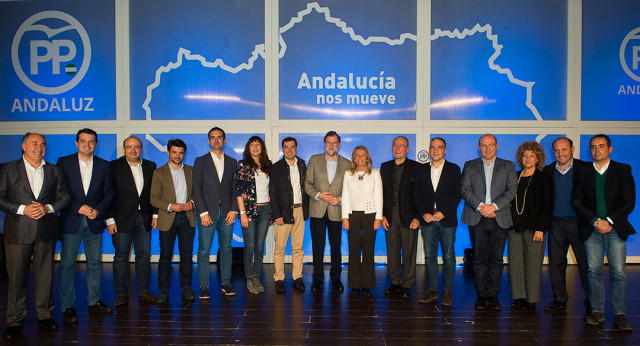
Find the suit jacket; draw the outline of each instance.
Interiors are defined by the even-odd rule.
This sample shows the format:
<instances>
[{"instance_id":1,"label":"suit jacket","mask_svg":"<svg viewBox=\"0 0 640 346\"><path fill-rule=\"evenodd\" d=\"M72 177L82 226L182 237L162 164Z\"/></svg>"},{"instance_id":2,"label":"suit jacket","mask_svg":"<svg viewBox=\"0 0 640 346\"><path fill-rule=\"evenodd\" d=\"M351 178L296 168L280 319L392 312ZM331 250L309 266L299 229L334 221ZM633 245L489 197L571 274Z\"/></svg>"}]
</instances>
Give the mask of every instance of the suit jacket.
<instances>
[{"instance_id":1,"label":"suit jacket","mask_svg":"<svg viewBox=\"0 0 640 346\"><path fill-rule=\"evenodd\" d=\"M225 154L224 157L224 168L222 182L219 178L210 151L204 155L196 158L193 168L193 196L196 206L199 215L207 211L212 218L218 212L218 208L221 207L223 216L225 218L229 211L235 211L237 214L239 210L234 189L234 177L237 165L237 160Z\"/></svg>"},{"instance_id":2,"label":"suit jacket","mask_svg":"<svg viewBox=\"0 0 640 346\"><path fill-rule=\"evenodd\" d=\"M555 174L557 161L554 161L543 168L542 172L551 178L552 186L555 186ZM573 182L575 186L576 171L581 167L585 166L590 164L590 163L574 158L573 159ZM553 198L555 203L555 187L553 193Z\"/></svg>"},{"instance_id":3,"label":"suit jacket","mask_svg":"<svg viewBox=\"0 0 640 346\"><path fill-rule=\"evenodd\" d=\"M416 174L413 192L416 208L421 224L428 225L422 216L427 213L433 214L434 210L434 202L439 211L445 216L439 223L444 227L455 227L458 225L457 216L457 209L461 199L461 174L459 166L449 161L445 160L443 164L442 170L437 189L434 191L433 185L431 179L431 169L433 169L430 164L422 165Z\"/></svg>"},{"instance_id":4,"label":"suit jacket","mask_svg":"<svg viewBox=\"0 0 640 346\"><path fill-rule=\"evenodd\" d=\"M140 211L144 221L144 225L147 231L151 231L151 222L153 214L157 213L157 209L152 206L150 202L150 193L151 183L156 164L148 160L142 160L143 186L140 196L138 194L131 168L124 155L118 159L111 161L110 164L114 186L116 191L115 198L106 214L105 219L114 218L119 233L129 233L135 225L138 213L138 206L140 206Z\"/></svg>"},{"instance_id":5,"label":"suit jacket","mask_svg":"<svg viewBox=\"0 0 640 346\"><path fill-rule=\"evenodd\" d=\"M175 217L175 212L168 212L169 204L176 203L176 193L172 175L170 169L169 163L167 163L154 171L151 187L150 200L152 205L157 208L158 218L157 227L159 231L167 231L172 227ZM193 168L185 164L183 167L187 186L187 202L193 200ZM186 212L190 225L195 228L195 209Z\"/></svg>"},{"instance_id":6,"label":"suit jacket","mask_svg":"<svg viewBox=\"0 0 640 346\"><path fill-rule=\"evenodd\" d=\"M350 166L350 161L339 154L337 158L337 167L334 179L330 184L328 180L326 152L310 156L308 168L306 172L304 190L310 196L309 213L312 218L323 218L326 212L331 221L342 221L342 212L340 204L333 206L322 200L316 199L316 195L320 192L328 192L337 197L341 197L344 173Z\"/></svg>"},{"instance_id":7,"label":"suit jacket","mask_svg":"<svg viewBox=\"0 0 640 346\"><path fill-rule=\"evenodd\" d=\"M70 198L64 176L60 168L47 162L43 167L44 173L43 183L38 199L34 196L27 177L24 158L5 163L0 171L0 209L6 213L4 221L4 241L9 244L31 244L38 237L44 242L56 242L59 236L58 212L64 209L69 202ZM45 205L49 204L54 208L54 213L49 213L38 220L34 220L26 216L16 214L21 205L29 205L33 200Z\"/></svg>"},{"instance_id":8,"label":"suit jacket","mask_svg":"<svg viewBox=\"0 0 640 346\"><path fill-rule=\"evenodd\" d=\"M87 194L85 195L80 172L79 160L78 153L59 158L57 164L63 170L71 198L68 207L61 211L60 216L61 233L70 234L76 233L84 216L78 213L79 210L82 205L87 205L97 210L99 214L94 220L87 219L88 226L92 233L98 234L104 232L105 226L105 216L115 196L115 191L109 162L95 155L93 157L93 163L92 176L89 188Z\"/></svg>"},{"instance_id":9,"label":"suit jacket","mask_svg":"<svg viewBox=\"0 0 640 346\"><path fill-rule=\"evenodd\" d=\"M512 203L512 216L514 220L514 228L518 231L530 230L537 231L546 232L550 227L553 211L553 196L554 188L551 179L545 174L536 169L526 189L526 199L522 200L525 196L518 195L517 202ZM516 207L521 208L522 215L517 215ZM516 176L520 177L523 171L519 171ZM516 218L521 218L519 222Z\"/></svg>"},{"instance_id":10,"label":"suit jacket","mask_svg":"<svg viewBox=\"0 0 640 346\"><path fill-rule=\"evenodd\" d=\"M613 222L612 226L620 238L626 241L629 235L637 233L628 220L628 215L634 210L636 197L635 183L629 165L611 160L605 177L605 198L608 216ZM594 230L592 223L596 215L597 200L596 189L596 171L591 163L576 170L572 198L573 207L578 217L578 223L579 239L584 242L589 238Z\"/></svg>"},{"instance_id":11,"label":"suit jacket","mask_svg":"<svg viewBox=\"0 0 640 346\"><path fill-rule=\"evenodd\" d=\"M511 203L516 193L517 187L515 166L513 162L496 157L493 172L493 178L491 184L491 194L492 202L496 204L498 208L496 212L496 221L499 226L504 229L512 227L511 207ZM486 185L486 181L484 171L484 161L481 157L466 162L463 169L461 181L461 195L465 202L462 214L461 221L471 226L477 225L483 216L476 210L479 205L485 201Z\"/></svg>"},{"instance_id":12,"label":"suit jacket","mask_svg":"<svg viewBox=\"0 0 640 346\"><path fill-rule=\"evenodd\" d=\"M417 170L422 166L414 160L406 159L405 161L398 193L398 205L400 217L399 221L403 228L409 228L412 220L420 218L416 212L413 196L413 187ZM382 163L380 170L383 188L383 215L387 220L389 224L393 224L394 221L392 217L393 192L394 186L393 177L395 166L395 160L393 160Z\"/></svg>"},{"instance_id":13,"label":"suit jacket","mask_svg":"<svg viewBox=\"0 0 640 346\"><path fill-rule=\"evenodd\" d=\"M383 198L382 182L379 170L372 167L371 174L364 174L362 181L362 192L364 199L364 214L375 214L375 219L382 220ZM356 190L360 184L358 182L359 178L357 173L353 174L347 170L344 174L342 197L341 206L342 204L342 219L349 218L349 214L353 213L353 202L356 196Z\"/></svg>"},{"instance_id":14,"label":"suit jacket","mask_svg":"<svg viewBox=\"0 0 640 346\"><path fill-rule=\"evenodd\" d=\"M285 158L283 158L271 166L269 191L270 199L270 207L272 218L275 220L281 218L285 224L294 224L293 211L294 198L292 184L290 178L290 167ZM297 160L297 167L300 179L299 183L302 197L302 204L304 220L307 220L309 216L309 196L305 193L304 188L305 176L307 167L304 160L296 156Z\"/></svg>"}]
</instances>

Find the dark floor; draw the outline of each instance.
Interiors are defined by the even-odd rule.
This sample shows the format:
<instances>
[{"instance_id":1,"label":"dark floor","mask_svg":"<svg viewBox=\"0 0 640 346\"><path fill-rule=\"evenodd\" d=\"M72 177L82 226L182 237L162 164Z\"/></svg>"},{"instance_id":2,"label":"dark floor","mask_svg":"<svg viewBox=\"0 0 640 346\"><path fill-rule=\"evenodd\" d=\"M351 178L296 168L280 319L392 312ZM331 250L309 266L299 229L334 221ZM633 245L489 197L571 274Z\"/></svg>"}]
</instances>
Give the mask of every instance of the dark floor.
<instances>
[{"instance_id":1,"label":"dark floor","mask_svg":"<svg viewBox=\"0 0 640 346\"><path fill-rule=\"evenodd\" d=\"M342 294L331 292L327 266L324 292L313 293L309 290L313 266L306 264L303 273L308 289L303 293L292 290L290 276L285 281L287 294L276 294L272 277L274 265L264 264L262 278L266 292L258 296L247 293L241 267L234 267L232 282L237 294L234 298L223 297L218 290L220 284L216 264L211 267L211 301L182 301L177 281L177 265L173 265L174 277L169 303L160 306L153 304L138 304L134 284L130 288L130 303L109 315L89 315L86 308L85 264L79 264L76 274L78 324L63 324L58 306L54 317L61 323L58 333L39 332L33 306L33 289L31 281L30 306L22 337L11 344L133 344L137 345L164 344L399 344L409 345L444 344L515 344L520 345L541 344L545 345L640 344L640 290L640 266L627 265L628 297L628 318L638 332L630 333L614 329L608 304L604 326L596 327L583 325L583 307L576 266L570 266L567 273L571 297L567 313L552 314L543 312L552 299L547 267L543 271L543 299L534 311L511 311L507 267L503 274L500 298L503 308L502 312L474 311L475 292L472 277L461 265L457 268L453 292L453 306L449 308L419 304L416 299L425 289L425 266L418 265L418 278L410 300L394 296L384 296L383 291L390 283L384 264L376 267L377 286L370 297L352 296L348 290ZM112 264L104 263L103 300L113 306ZM0 329L6 327L6 274L3 269L0 280ZM152 264L151 292L157 293L157 264ZM342 278L345 283L348 266L344 265ZM197 277L194 266L194 289L197 293ZM291 266L286 264L286 274L290 274ZM53 283L57 299L57 282ZM131 280L135 279L131 265Z\"/></svg>"}]
</instances>

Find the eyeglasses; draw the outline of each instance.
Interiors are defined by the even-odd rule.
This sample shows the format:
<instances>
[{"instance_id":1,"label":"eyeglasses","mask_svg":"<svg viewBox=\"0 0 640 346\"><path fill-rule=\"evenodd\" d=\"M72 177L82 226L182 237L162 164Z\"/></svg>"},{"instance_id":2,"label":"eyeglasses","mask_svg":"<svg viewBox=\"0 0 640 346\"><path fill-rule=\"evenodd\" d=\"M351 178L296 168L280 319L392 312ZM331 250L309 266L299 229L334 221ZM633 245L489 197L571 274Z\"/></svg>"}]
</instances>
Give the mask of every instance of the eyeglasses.
<instances>
[{"instance_id":1,"label":"eyeglasses","mask_svg":"<svg viewBox=\"0 0 640 346\"><path fill-rule=\"evenodd\" d=\"M395 145L391 146L394 148L398 148L403 149L401 148L406 148L409 146L401 144L399 145Z\"/></svg>"}]
</instances>

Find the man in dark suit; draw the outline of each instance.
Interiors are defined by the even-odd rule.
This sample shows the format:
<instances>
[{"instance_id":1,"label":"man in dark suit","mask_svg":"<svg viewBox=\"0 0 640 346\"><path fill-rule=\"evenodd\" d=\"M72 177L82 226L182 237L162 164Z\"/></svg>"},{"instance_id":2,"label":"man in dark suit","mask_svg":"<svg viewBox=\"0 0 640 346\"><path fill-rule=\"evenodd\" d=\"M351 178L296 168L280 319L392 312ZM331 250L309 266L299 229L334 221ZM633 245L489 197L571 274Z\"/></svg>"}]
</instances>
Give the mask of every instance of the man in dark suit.
<instances>
[{"instance_id":1,"label":"man in dark suit","mask_svg":"<svg viewBox=\"0 0 640 346\"><path fill-rule=\"evenodd\" d=\"M610 160L612 150L610 138L602 133L591 138L590 149L593 165L587 165L576 171L576 175L572 198L573 206L578 218L578 227L579 237L584 243L588 266L589 300L593 311L586 318L585 323L593 325L597 325L604 321L605 290L604 285L603 269L605 252L608 260L611 286L611 307L614 325L621 329L631 330L632 326L626 318L626 293L627 287L625 270L626 256L626 243L628 236L637 233L628 220L628 215L634 210L636 197L635 183L629 165Z\"/></svg>"},{"instance_id":2,"label":"man in dark suit","mask_svg":"<svg viewBox=\"0 0 640 346\"><path fill-rule=\"evenodd\" d=\"M197 257L197 268L200 288L199 299L210 299L209 284L210 250L216 228L218 233L219 252L220 256L218 260L221 272L222 292L229 297L235 295L231 282L232 254L231 242L233 233L233 225L239 210L234 191L234 177L237 165L236 159L224 154L223 148L226 143L226 134L221 128L215 127L208 132L208 141L211 148L210 152L196 159L193 168L193 195L200 218L198 237L199 245Z\"/></svg>"},{"instance_id":3,"label":"man in dark suit","mask_svg":"<svg viewBox=\"0 0 640 346\"><path fill-rule=\"evenodd\" d=\"M339 292L344 292L344 287L340 278L342 270L341 242L342 236L342 210L340 206L344 173L350 166L350 161L337 153L341 144L340 136L334 131L329 131L324 138L325 153L317 154L310 157L308 167L305 176L305 191L309 196L310 230L312 239L314 272L311 290L314 292L322 290L324 277L324 253L327 236L329 240L331 251L331 262L330 277L332 281L332 289Z\"/></svg>"},{"instance_id":4,"label":"man in dark suit","mask_svg":"<svg viewBox=\"0 0 640 346\"><path fill-rule=\"evenodd\" d=\"M292 137L285 137L282 142L283 158L274 164L271 169L269 185L270 205L271 215L274 221L274 237L275 241L274 252L274 265L275 269L274 278L276 282L276 292L285 293L285 287L283 281L285 277L284 270L284 264L285 248L290 234L291 236L292 258L292 276L294 280L293 287L303 292L305 288L302 278L303 254L303 244L305 228L305 221L309 216L309 197L304 191L304 181L306 170L305 161L296 156L297 150L297 140Z\"/></svg>"},{"instance_id":5,"label":"man in dark suit","mask_svg":"<svg viewBox=\"0 0 640 346\"><path fill-rule=\"evenodd\" d=\"M26 133L22 140L23 158L4 164L0 170L0 209L6 213L4 221L4 240L6 252L6 267L8 275L7 290L7 328L4 335L7 340L16 338L21 332L23 323L27 313L27 288L31 259L33 255L33 273L35 280L35 305L39 328L49 330L58 330L58 325L53 318L54 304L52 286L54 250L59 228L57 215L69 202L69 195L63 174L59 167L44 161L46 142L44 135L33 133Z\"/></svg>"},{"instance_id":6,"label":"man in dark suit","mask_svg":"<svg viewBox=\"0 0 640 346\"><path fill-rule=\"evenodd\" d=\"M159 293L157 297L157 304L168 302L168 295L171 285L171 261L174 251L176 236L178 239L180 259L179 278L182 295L186 300L195 300L195 294L192 289L192 268L193 242L195 234L195 204L192 199L193 183L193 167L183 164L187 147L183 140L177 139L170 139L167 145L167 153L170 161L156 170L153 175L153 180L151 188L151 203L158 209L158 219L157 226L159 231L160 245L160 258L158 266L158 283Z\"/></svg>"},{"instance_id":7,"label":"man in dark suit","mask_svg":"<svg viewBox=\"0 0 640 346\"><path fill-rule=\"evenodd\" d=\"M94 155L97 144L97 133L93 130L85 128L78 131L76 138L76 144L78 152L58 159L58 164L64 173L68 186L71 199L69 206L60 213L61 241L60 263L58 269L58 278L60 302L63 313L63 321L70 323L78 322L78 318L75 309L75 290L74 269L81 242L84 242L84 247L87 264L87 273L88 303L90 312L110 313L114 310L101 300L102 265L101 252L105 222L104 217L114 198L115 194L109 162Z\"/></svg>"},{"instance_id":8,"label":"man in dark suit","mask_svg":"<svg viewBox=\"0 0 640 346\"><path fill-rule=\"evenodd\" d=\"M438 296L437 288L438 266L437 258L438 252L438 243L441 244L443 255L443 292L441 304L446 307L452 305L452 291L456 260L454 247L457 224L457 209L461 199L460 191L461 175L459 166L444 159L446 152L446 141L442 138L436 137L430 140L429 152L431 159L430 163L418 171L414 189L414 195L417 212L421 219L421 228L423 237L428 279L427 286L427 291L418 301L424 303L437 302Z\"/></svg>"},{"instance_id":9,"label":"man in dark suit","mask_svg":"<svg viewBox=\"0 0 640 346\"><path fill-rule=\"evenodd\" d=\"M155 302L155 296L149 291L150 271L151 231L156 228L157 219L151 217L158 212L150 203L150 190L153 173L157 165L153 162L141 159L142 143L137 137L131 136L123 141L123 148L125 155L115 160L110 163L116 193L115 198L107 212L106 218L107 230L112 236L112 240L115 250L113 265L114 288L116 292L115 306L125 305L128 301L128 276L129 260L132 242L135 249L135 268L138 285L139 300L145 302Z\"/></svg>"},{"instance_id":10,"label":"man in dark suit","mask_svg":"<svg viewBox=\"0 0 640 346\"><path fill-rule=\"evenodd\" d=\"M516 193L517 187L515 166L513 162L495 157L498 147L497 139L491 134L486 134L480 137L478 148L482 157L466 162L463 169L461 181L461 195L465 202L462 214L461 221L469 226L470 237L474 254L474 282L478 297L474 305L476 310L486 309L488 300L489 307L494 310L501 310L501 306L497 296L500 289L500 283L503 267L503 256L507 232L512 225L511 208L511 203Z\"/></svg>"},{"instance_id":11,"label":"man in dark suit","mask_svg":"<svg viewBox=\"0 0 640 346\"><path fill-rule=\"evenodd\" d=\"M413 191L415 175L420 166L417 162L406 157L410 149L408 139L402 135L393 139L392 146L393 160L382 163L380 170L383 188L383 208L382 225L385 230L387 249L387 265L388 273L391 279L391 286L384 290L385 294L399 293L403 298L410 298L410 289L415 280L417 242L419 222L417 216L413 198Z\"/></svg>"},{"instance_id":12,"label":"man in dark suit","mask_svg":"<svg viewBox=\"0 0 640 346\"><path fill-rule=\"evenodd\" d=\"M566 283L567 254L570 245L575 256L579 272L581 284L586 298L584 302L588 309L587 262L583 242L578 239L578 233L577 216L572 207L571 196L575 178L575 172L587 163L581 160L573 158L575 148L571 139L564 137L559 137L554 140L552 144L553 151L556 161L544 167L543 172L551 178L554 188L554 206L552 219L548 237L548 249L549 271L554 299L550 305L545 307L545 311L565 311L568 298Z\"/></svg>"}]
</instances>

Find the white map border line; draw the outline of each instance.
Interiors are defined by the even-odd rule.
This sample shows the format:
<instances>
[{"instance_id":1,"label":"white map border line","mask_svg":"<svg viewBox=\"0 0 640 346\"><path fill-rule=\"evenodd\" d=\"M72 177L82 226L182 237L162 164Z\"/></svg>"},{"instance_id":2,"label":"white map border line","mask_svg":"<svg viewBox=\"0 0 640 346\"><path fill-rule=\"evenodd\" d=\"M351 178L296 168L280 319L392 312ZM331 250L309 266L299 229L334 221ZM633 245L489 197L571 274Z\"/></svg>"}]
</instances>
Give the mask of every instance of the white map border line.
<instances>
[{"instance_id":1,"label":"white map border line","mask_svg":"<svg viewBox=\"0 0 640 346\"><path fill-rule=\"evenodd\" d=\"M244 70L251 70L259 55L265 60L265 43L256 45L248 61L235 67L225 64L221 58L217 58L213 63L208 61L200 54L191 54L190 50L180 47L177 54L177 60L160 67L156 70L154 82L147 87L146 99L141 107L145 110L146 120L151 120L151 110L149 106L152 98L152 91L159 86L162 74L178 68L182 65L183 59L200 61L201 65L208 68L219 68L234 74ZM501 53L503 46L498 43L498 35L492 33L492 27L489 23L482 26L478 23L471 29L465 28L461 33L457 28L452 31L436 28L431 36L431 41L444 37L462 39L468 36L472 36L479 32L486 33L486 37L491 41L495 52L487 61L490 69L507 76L510 82L526 88L526 104L538 122L543 120L539 112L532 102L532 88L535 82L528 82L515 78L511 70L497 65L495 61ZM373 42L378 43L385 43L389 45L401 45L407 40L417 41L416 35L409 33L402 33L398 39L378 36L371 36L367 38L356 34L354 30L339 18L330 16L330 8L321 6L316 2L307 3L307 8L298 12L297 16L292 18L287 24L280 28L279 41L281 46L279 58L284 57L287 47L282 35L298 23L302 22L305 16L309 14L314 10L318 13L323 14L326 21L337 26L353 40L366 46Z\"/></svg>"}]
</instances>

